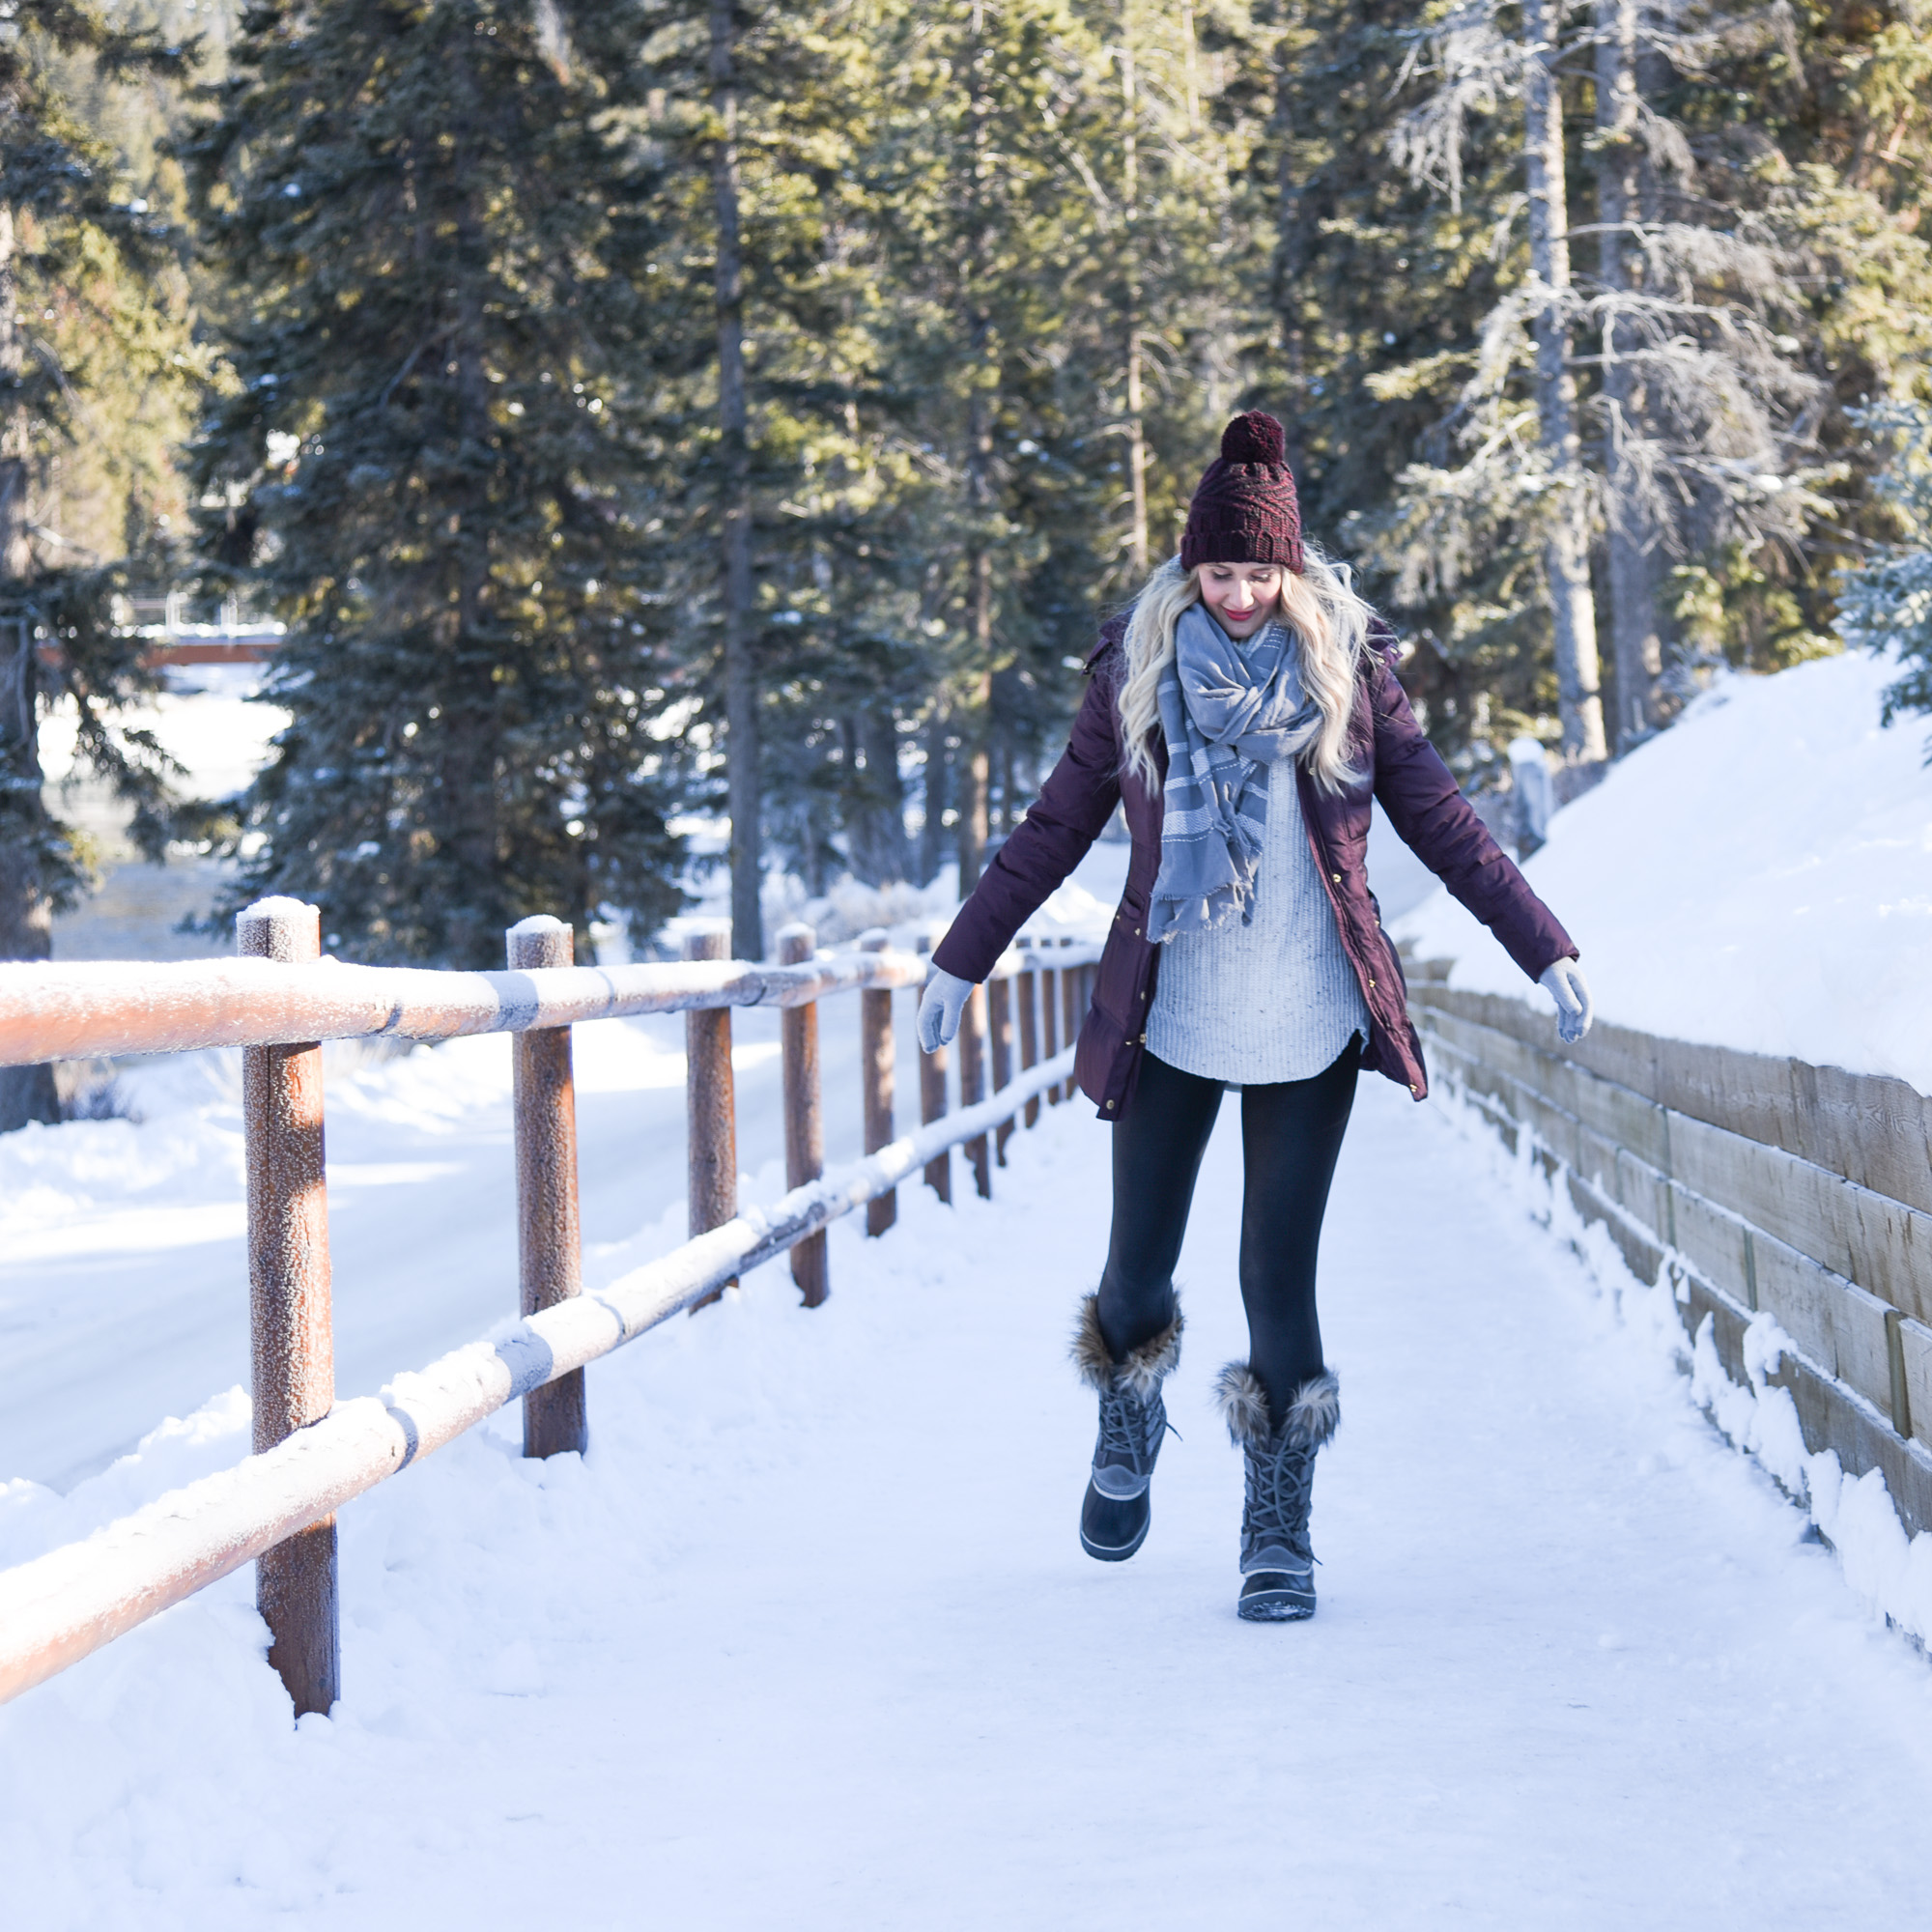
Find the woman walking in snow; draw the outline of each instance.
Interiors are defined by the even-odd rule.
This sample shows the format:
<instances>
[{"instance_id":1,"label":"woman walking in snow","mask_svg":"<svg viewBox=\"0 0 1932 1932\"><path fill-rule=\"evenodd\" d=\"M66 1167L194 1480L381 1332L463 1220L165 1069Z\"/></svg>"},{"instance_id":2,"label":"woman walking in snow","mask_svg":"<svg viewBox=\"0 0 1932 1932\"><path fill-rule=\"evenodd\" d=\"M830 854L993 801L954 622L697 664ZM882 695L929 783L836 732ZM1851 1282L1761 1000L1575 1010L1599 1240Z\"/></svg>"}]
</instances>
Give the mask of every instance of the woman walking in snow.
<instances>
[{"instance_id":1,"label":"woman walking in snow","mask_svg":"<svg viewBox=\"0 0 1932 1932\"><path fill-rule=\"evenodd\" d=\"M1352 590L1348 574L1304 541L1281 424L1259 411L1235 418L1194 496L1180 552L1100 634L1067 751L938 947L918 1024L928 1053L952 1038L966 996L1122 806L1132 840L1131 864L1077 1046L1076 1080L1113 1125L1113 1219L1100 1288L1082 1302L1073 1357L1099 1398L1099 1433L1080 1520L1083 1548L1101 1561L1130 1558L1148 1534L1151 1480L1167 1424L1161 1385L1177 1365L1183 1323L1173 1281L1198 1171L1226 1086L1241 1089L1245 1184L1239 1269L1251 1351L1220 1372L1216 1395L1246 1466L1238 1614L1257 1621L1303 1619L1316 1608L1309 1520L1314 1460L1339 1421L1338 1380L1323 1359L1314 1289L1321 1224L1359 1070L1382 1072L1422 1099L1427 1081L1395 952L1383 933L1364 867L1373 800L1379 800L1397 832L1556 1002L1562 1037L1579 1039L1590 1023L1590 999L1570 938L1492 838L1417 724L1396 677L1393 632Z\"/></svg>"}]
</instances>

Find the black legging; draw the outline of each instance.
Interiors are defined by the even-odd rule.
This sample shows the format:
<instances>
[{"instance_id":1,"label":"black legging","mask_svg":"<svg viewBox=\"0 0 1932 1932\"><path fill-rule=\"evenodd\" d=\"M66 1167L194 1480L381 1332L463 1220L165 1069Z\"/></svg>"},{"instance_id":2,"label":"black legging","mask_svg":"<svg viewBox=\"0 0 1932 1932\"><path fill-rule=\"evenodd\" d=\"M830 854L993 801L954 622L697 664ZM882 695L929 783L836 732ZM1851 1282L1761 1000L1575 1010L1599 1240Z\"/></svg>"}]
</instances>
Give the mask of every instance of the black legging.
<instances>
[{"instance_id":1,"label":"black legging","mask_svg":"<svg viewBox=\"0 0 1932 1932\"><path fill-rule=\"evenodd\" d=\"M1267 1392L1272 1418L1278 1425L1296 1387L1324 1368L1316 1303L1316 1266L1321 1220L1358 1079L1359 1037L1327 1069L1309 1079L1243 1088L1241 1095L1245 1185L1238 1273L1250 1332L1250 1364ZM1109 1253L1097 1298L1101 1332L1116 1359L1163 1329L1175 1313L1173 1271L1179 1254L1195 1183L1222 1097L1223 1083L1181 1071L1145 1053L1132 1104L1113 1128L1113 1215Z\"/></svg>"}]
</instances>

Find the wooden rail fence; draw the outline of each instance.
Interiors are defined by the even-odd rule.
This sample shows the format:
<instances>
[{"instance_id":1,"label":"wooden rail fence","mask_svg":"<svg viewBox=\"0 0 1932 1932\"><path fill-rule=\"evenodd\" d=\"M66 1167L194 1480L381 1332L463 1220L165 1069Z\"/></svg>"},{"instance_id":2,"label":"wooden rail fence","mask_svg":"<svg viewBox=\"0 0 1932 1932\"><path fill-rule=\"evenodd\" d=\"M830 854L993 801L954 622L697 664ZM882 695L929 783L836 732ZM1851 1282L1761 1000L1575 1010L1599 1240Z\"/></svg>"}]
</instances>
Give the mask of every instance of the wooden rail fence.
<instances>
[{"instance_id":1,"label":"wooden rail fence","mask_svg":"<svg viewBox=\"0 0 1932 1932\"><path fill-rule=\"evenodd\" d=\"M1411 1012L1429 1046L1436 1077L1473 1102L1516 1149L1522 1134L1587 1220L1604 1223L1641 1280L1671 1279L1683 1322L1693 1337L1706 1322L1725 1373L1745 1383L1744 1330L1767 1311L1796 1346L1767 1381L1790 1390L1810 1454L1833 1450L1849 1475L1880 1469L1908 1536L1932 1527L1932 1099L1898 1080L1654 1037L1600 1022L1580 1044L1554 1051L1549 1022L1518 1001L1454 989L1441 982L1446 964L1431 961L1410 975Z\"/></svg>"},{"instance_id":2,"label":"wooden rail fence","mask_svg":"<svg viewBox=\"0 0 1932 1932\"><path fill-rule=\"evenodd\" d=\"M0 1064L243 1046L255 1452L235 1467L174 1492L88 1538L0 1574L0 1702L12 1698L252 1559L273 1663L300 1713L328 1710L340 1695L335 1511L520 1397L526 1457L583 1449L588 1438L583 1367L677 1313L712 1301L743 1272L786 1251L807 1306L827 1299L827 1224L864 1205L873 1236L895 1224L896 1185L917 1173L950 1202L952 1148L965 1144L979 1193L988 1197L1016 1115L1035 1124L1041 1099L1071 1098L1074 1022L1091 997L1097 947L1019 943L995 968L989 1054L986 988L961 1042L962 1106L949 1115L943 1055L922 1058L922 1128L895 1136L894 991L923 987L927 962L871 932L852 953L819 953L809 926L782 929L778 966L724 959L723 934L693 934L678 964L577 968L568 925L538 917L509 929L504 974L353 967L320 960L318 910L290 899L267 899L240 915L235 962L0 965ZM390 1383L382 1398L334 1399L320 1041L362 1037L434 1040L488 1031L513 1035L517 1247L522 1319L505 1338L469 1344ZM686 1013L690 1239L670 1254L587 1294L582 1285L571 1025L593 1018L676 1011ZM730 1009L743 1005L780 1009L788 1193L764 1209L738 1206ZM816 1001L842 990L861 994L864 1158L825 1175ZM1005 1027L1019 1012L1017 1070Z\"/></svg>"}]
</instances>

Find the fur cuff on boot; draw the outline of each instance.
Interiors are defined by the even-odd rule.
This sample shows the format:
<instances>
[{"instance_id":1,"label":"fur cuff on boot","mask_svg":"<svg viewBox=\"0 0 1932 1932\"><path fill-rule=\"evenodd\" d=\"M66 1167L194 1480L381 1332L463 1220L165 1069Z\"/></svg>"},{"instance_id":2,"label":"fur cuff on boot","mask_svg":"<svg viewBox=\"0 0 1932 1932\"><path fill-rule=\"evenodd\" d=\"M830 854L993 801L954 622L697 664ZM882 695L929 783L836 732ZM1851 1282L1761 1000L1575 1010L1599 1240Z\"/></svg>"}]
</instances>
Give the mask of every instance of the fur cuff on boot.
<instances>
[{"instance_id":1,"label":"fur cuff on boot","mask_svg":"<svg viewBox=\"0 0 1932 1932\"><path fill-rule=\"evenodd\" d=\"M1216 1398L1233 1441L1238 1446L1260 1448L1270 1440L1271 1429L1265 1391L1247 1362L1231 1362L1222 1369L1214 1386ZM1331 1370L1302 1383L1292 1401L1284 1426L1285 1435L1296 1446L1320 1449L1330 1440L1339 1423L1339 1382Z\"/></svg>"},{"instance_id":2,"label":"fur cuff on boot","mask_svg":"<svg viewBox=\"0 0 1932 1932\"><path fill-rule=\"evenodd\" d=\"M1146 1402L1157 1392L1163 1379L1177 1368L1184 1321L1178 1307L1172 1323L1130 1351L1123 1362L1114 1362L1101 1332L1097 1312L1097 1293L1091 1293L1082 1299L1070 1351L1083 1381L1096 1390L1122 1385Z\"/></svg>"}]
</instances>

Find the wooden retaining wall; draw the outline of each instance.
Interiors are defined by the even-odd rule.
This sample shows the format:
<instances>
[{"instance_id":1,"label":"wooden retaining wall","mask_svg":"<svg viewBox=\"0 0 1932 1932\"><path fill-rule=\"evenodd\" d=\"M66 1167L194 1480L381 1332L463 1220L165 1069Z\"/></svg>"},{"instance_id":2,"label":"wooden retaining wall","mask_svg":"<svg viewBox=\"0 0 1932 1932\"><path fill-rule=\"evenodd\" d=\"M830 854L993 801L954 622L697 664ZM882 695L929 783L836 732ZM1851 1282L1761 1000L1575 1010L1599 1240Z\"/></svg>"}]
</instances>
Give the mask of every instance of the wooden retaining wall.
<instances>
[{"instance_id":1,"label":"wooden retaining wall","mask_svg":"<svg viewBox=\"0 0 1932 1932\"><path fill-rule=\"evenodd\" d=\"M1606 1226L1634 1273L1649 1284L1670 1269L1682 1319L1692 1335L1710 1316L1718 1353L1728 1375L1744 1383L1742 1335L1757 1310L1769 1311L1798 1349L1769 1380L1791 1391L1809 1451L1834 1450L1850 1475L1880 1469L1908 1534L1932 1528L1932 1099L1898 1080L1659 1037L1600 1022L1581 1044L1562 1046L1550 1018L1515 1000L1449 988L1433 961L1411 975L1410 1012L1423 1036L1434 1079L1477 1104L1515 1149L1522 1131L1584 1217Z\"/></svg>"}]
</instances>

